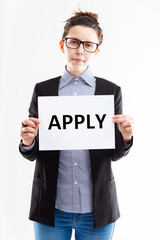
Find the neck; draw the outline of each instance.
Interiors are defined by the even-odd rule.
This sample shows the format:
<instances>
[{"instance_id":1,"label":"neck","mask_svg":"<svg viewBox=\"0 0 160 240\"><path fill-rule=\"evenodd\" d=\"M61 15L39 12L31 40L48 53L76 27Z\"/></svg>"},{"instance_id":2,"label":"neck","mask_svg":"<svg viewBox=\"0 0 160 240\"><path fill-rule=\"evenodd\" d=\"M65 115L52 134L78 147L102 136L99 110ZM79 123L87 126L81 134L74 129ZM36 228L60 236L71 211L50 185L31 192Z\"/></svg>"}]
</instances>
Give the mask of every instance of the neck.
<instances>
[{"instance_id":1,"label":"neck","mask_svg":"<svg viewBox=\"0 0 160 240\"><path fill-rule=\"evenodd\" d=\"M87 69L88 67L82 71L77 71L79 70L75 71L76 70L72 71L72 69L69 69L66 65L66 69L72 76L77 77L81 76Z\"/></svg>"}]
</instances>

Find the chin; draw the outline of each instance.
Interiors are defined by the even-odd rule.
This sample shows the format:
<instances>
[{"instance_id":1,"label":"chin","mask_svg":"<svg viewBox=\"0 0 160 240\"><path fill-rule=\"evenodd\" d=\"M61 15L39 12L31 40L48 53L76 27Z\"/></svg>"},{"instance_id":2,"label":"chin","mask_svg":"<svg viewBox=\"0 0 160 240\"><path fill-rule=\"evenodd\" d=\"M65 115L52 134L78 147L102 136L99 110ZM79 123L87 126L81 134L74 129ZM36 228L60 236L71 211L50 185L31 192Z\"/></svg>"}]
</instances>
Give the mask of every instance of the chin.
<instances>
[{"instance_id":1,"label":"chin","mask_svg":"<svg viewBox=\"0 0 160 240\"><path fill-rule=\"evenodd\" d=\"M78 71L78 70L81 71L85 71L87 68L87 66L82 64L76 64L72 65L73 68Z\"/></svg>"}]
</instances>

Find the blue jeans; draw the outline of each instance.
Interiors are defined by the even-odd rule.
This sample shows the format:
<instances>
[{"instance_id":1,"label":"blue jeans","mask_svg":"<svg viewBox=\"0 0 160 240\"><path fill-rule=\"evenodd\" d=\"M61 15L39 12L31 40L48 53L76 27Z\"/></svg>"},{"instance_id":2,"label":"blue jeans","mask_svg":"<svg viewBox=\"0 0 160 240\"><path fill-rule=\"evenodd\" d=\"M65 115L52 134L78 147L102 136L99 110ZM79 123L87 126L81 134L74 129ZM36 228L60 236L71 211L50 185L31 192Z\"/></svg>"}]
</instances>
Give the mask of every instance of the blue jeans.
<instances>
[{"instance_id":1,"label":"blue jeans","mask_svg":"<svg viewBox=\"0 0 160 240\"><path fill-rule=\"evenodd\" d=\"M56 209L55 214L55 227L48 226L37 222L34 222L34 224L35 240L70 240L71 238L72 233L72 229L75 229L75 239L78 240L111 240L113 235L115 224L116 223L112 223L96 229L93 229L93 213L86 213L82 214L76 213L70 213L62 211Z\"/></svg>"}]
</instances>

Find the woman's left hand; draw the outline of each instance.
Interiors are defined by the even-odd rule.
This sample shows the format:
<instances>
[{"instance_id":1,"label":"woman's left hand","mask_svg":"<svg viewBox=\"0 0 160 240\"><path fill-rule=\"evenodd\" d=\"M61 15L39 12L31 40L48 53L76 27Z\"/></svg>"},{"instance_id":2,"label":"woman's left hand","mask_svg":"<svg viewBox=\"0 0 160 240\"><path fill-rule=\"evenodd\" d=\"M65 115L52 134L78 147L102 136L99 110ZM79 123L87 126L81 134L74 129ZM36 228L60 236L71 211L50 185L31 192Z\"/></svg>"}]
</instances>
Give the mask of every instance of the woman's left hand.
<instances>
[{"instance_id":1,"label":"woman's left hand","mask_svg":"<svg viewBox=\"0 0 160 240\"><path fill-rule=\"evenodd\" d=\"M125 143L128 143L130 141L133 134L133 124L134 126L133 118L129 116L123 115L114 115L112 119L113 121L114 122L118 124L119 130L121 133L123 137Z\"/></svg>"}]
</instances>

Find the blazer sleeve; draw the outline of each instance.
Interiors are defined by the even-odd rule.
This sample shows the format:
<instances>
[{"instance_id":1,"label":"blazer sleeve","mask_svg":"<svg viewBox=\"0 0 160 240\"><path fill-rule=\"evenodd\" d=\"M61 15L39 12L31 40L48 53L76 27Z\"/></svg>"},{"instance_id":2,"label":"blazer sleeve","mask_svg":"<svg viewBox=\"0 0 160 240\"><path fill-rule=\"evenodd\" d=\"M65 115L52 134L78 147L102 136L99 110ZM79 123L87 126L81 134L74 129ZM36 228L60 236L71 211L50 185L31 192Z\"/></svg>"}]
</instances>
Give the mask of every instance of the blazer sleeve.
<instances>
[{"instance_id":1,"label":"blazer sleeve","mask_svg":"<svg viewBox=\"0 0 160 240\"><path fill-rule=\"evenodd\" d=\"M112 149L111 151L111 155L112 161L114 161L118 160L123 157L127 155L128 154L131 147L133 143L133 136L131 140L128 144L125 144L121 133L118 128L118 124L116 122L115 124L115 149ZM123 114L122 105L122 95L121 88L119 87L117 87L115 94L115 115Z\"/></svg>"},{"instance_id":2,"label":"blazer sleeve","mask_svg":"<svg viewBox=\"0 0 160 240\"><path fill-rule=\"evenodd\" d=\"M19 150L22 155L22 156L31 161L35 160L37 158L38 148L38 133L37 136L35 138L34 145L32 149L30 150L28 150L24 149L22 142L22 139L20 142L19 146ZM30 105L29 110L29 117L32 117L37 118L38 116L38 110L37 101L38 97L37 99L38 93L38 83L37 83L34 88L34 89Z\"/></svg>"}]
</instances>

